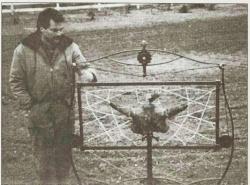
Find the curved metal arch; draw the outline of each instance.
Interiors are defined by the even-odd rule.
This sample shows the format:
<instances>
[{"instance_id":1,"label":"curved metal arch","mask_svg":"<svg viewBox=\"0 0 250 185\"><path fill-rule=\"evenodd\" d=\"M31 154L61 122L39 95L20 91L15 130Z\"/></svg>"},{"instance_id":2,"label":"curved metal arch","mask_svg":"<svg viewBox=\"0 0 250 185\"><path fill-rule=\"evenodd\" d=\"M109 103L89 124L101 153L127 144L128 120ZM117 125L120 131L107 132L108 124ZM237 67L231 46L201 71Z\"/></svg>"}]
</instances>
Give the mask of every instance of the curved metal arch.
<instances>
[{"instance_id":1,"label":"curved metal arch","mask_svg":"<svg viewBox=\"0 0 250 185\"><path fill-rule=\"evenodd\" d=\"M160 180L164 181L173 182L177 184L181 185L182 183L174 179L161 177L157 177L153 178L156 180ZM132 178L134 179L129 179L121 181L122 182L114 183L117 185L122 184L126 182L136 181L137 180L141 180L142 181L147 179L145 178Z\"/></svg>"},{"instance_id":2,"label":"curved metal arch","mask_svg":"<svg viewBox=\"0 0 250 185\"><path fill-rule=\"evenodd\" d=\"M191 61L202 64L210 65L219 66L219 64L212 63L200 61L195 59L190 58L180 54L168 51L156 49L147 49L147 51L159 52L169 54L170 54L180 57L172 60L174 61L169 61L168 63L175 61L182 58L185 58ZM139 52L142 50L140 49L134 49L130 50L125 50L117 52L107 55L105 55L101 57L94 59L86 61L89 63L92 63L96 61L103 60L101 59L106 59L113 56L125 53L135 52ZM162 63L156 64L149 64L148 66L152 65L156 65L165 64L166 62ZM120 62L119 63L128 65L128 64ZM140 66L142 65L137 65Z\"/></svg>"}]
</instances>

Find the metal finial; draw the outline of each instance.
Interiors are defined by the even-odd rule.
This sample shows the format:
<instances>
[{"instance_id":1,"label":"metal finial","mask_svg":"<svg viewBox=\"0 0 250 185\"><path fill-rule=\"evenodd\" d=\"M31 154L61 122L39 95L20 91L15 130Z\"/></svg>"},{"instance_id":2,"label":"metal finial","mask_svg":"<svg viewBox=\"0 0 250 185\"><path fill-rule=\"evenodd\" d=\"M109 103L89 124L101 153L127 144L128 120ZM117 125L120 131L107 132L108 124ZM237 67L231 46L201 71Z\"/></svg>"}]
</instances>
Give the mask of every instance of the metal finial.
<instances>
[{"instance_id":1,"label":"metal finial","mask_svg":"<svg viewBox=\"0 0 250 185\"><path fill-rule=\"evenodd\" d=\"M144 40L142 40L141 45L144 49L148 44L148 42Z\"/></svg>"},{"instance_id":2,"label":"metal finial","mask_svg":"<svg viewBox=\"0 0 250 185\"><path fill-rule=\"evenodd\" d=\"M219 66L220 69L224 69L225 65L224 63L221 63Z\"/></svg>"}]
</instances>

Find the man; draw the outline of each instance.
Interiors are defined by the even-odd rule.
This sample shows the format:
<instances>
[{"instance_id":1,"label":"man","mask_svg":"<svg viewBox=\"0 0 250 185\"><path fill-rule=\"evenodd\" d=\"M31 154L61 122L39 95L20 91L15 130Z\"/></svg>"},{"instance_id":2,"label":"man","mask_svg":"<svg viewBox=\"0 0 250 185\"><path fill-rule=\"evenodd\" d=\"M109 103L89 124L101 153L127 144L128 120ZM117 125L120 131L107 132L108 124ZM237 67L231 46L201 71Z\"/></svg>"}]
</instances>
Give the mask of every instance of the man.
<instances>
[{"instance_id":1,"label":"man","mask_svg":"<svg viewBox=\"0 0 250 185\"><path fill-rule=\"evenodd\" d=\"M41 185L52 184L67 184L68 177L71 164L71 150L74 115L72 109L73 108L75 73L80 74L84 71L88 73L88 77L87 81L92 82L96 82L96 76L88 67L84 58L77 44L70 38L63 34L64 18L60 12L54 9L48 8L41 12L38 17L37 24L37 30L21 41L14 52L12 64L10 72L10 86L13 93L19 100L21 108L30 111L29 118L30 122L29 129L32 137L33 151L36 166Z\"/></svg>"}]
</instances>

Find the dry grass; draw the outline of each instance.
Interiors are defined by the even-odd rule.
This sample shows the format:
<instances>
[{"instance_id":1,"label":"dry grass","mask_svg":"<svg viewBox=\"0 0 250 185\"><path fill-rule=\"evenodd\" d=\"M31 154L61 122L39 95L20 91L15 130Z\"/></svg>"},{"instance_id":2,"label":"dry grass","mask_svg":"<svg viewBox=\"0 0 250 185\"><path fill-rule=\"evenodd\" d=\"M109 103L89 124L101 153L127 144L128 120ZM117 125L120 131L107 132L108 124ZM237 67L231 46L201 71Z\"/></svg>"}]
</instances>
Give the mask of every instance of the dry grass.
<instances>
[{"instance_id":1,"label":"dry grass","mask_svg":"<svg viewBox=\"0 0 250 185\"><path fill-rule=\"evenodd\" d=\"M241 67L226 67L226 86L229 102L232 107L236 130L235 129L236 138L235 142L236 146L234 158L232 165L223 184L235 185L247 184L247 106L246 102L247 96L247 16L244 16L228 17L218 19L198 20L191 20L186 22L169 24L165 23L158 24L153 27L149 26L133 28L105 29L107 30L76 32L71 34L78 42L88 59L95 58L101 55L119 51L125 49L138 48L139 42L143 39L147 40L152 48L166 49L193 56L197 56L199 60L204 54L213 58L212 59L225 57L224 62L230 60L230 64L234 64L234 60L241 61L236 64ZM2 183L7 185L22 184L35 184L36 177L32 162L30 141L26 127L27 121L23 114L18 108L17 104L12 98L8 89L8 76L13 49L22 35L17 36L13 35L3 35L2 70ZM84 152L74 151L74 158L82 180L87 184L96 185L103 184L103 181L112 182L126 178L132 178L136 175L143 176L145 173L145 153L141 152L110 152L106 151L100 152ZM186 181L191 182L198 178L204 178L219 177L225 166L228 160L229 152L228 148L217 152L209 151L184 151L180 150L174 151L155 151L155 174L160 175L162 171L167 177L180 181ZM72 184L77 184L72 173L71 180ZM215 181L201 183L204 185L209 184L216 184ZM114 163L119 168L113 168ZM131 173L122 175L125 171ZM209 60L208 56L202 59Z\"/></svg>"}]
</instances>

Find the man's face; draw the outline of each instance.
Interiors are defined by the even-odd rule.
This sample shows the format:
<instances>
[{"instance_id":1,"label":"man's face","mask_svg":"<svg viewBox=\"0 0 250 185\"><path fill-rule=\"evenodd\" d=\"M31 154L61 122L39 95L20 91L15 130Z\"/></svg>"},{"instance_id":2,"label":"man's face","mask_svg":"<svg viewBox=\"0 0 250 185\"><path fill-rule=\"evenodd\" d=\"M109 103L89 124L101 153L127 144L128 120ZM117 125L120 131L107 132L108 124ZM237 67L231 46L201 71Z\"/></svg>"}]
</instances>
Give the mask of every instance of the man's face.
<instances>
[{"instance_id":1,"label":"man's face","mask_svg":"<svg viewBox=\"0 0 250 185\"><path fill-rule=\"evenodd\" d=\"M50 43L51 44L55 45L59 43L60 42L60 38L63 34L63 30L64 28L63 23L60 22L58 23L51 19L50 22L50 26L46 29L42 27L41 26L41 31L42 35L46 41Z\"/></svg>"}]
</instances>

